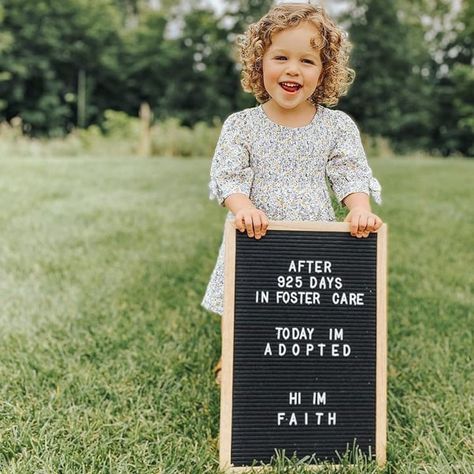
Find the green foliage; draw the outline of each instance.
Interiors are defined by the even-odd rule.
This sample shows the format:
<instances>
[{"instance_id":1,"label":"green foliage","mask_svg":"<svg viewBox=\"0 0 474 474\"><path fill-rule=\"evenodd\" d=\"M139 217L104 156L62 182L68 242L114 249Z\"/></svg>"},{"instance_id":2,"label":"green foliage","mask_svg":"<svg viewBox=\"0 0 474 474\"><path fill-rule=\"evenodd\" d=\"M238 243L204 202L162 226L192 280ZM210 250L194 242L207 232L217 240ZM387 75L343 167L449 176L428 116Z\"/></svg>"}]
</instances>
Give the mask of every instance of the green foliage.
<instances>
[{"instance_id":1,"label":"green foliage","mask_svg":"<svg viewBox=\"0 0 474 474\"><path fill-rule=\"evenodd\" d=\"M445 41L443 64L448 72L440 72L436 80L436 96L439 107L435 119L437 127L435 138L438 149L444 155L459 153L469 156L474 156L474 72L473 68L474 60L474 2L464 1L457 17L453 22L453 30L450 35L441 36L440 41Z\"/></svg>"},{"instance_id":2,"label":"green foliage","mask_svg":"<svg viewBox=\"0 0 474 474\"><path fill-rule=\"evenodd\" d=\"M177 119L169 119L156 124L152 129L152 154L156 156L172 156L176 157L180 156L185 157L195 156L200 157L212 157L214 150L220 131L221 125L210 126L203 122L198 122L193 128L181 126Z\"/></svg>"},{"instance_id":3,"label":"green foliage","mask_svg":"<svg viewBox=\"0 0 474 474\"><path fill-rule=\"evenodd\" d=\"M233 111L256 105L255 98L242 91L234 48L235 37L276 3L272 0L230 0L221 17L200 2L132 0L4 0L0 6L0 122L21 116L23 131L30 136L59 138L77 127L97 125L104 129L105 110L117 110L136 117L141 103L149 103L157 122L174 118L189 128L202 122L211 126L216 119L221 121ZM351 0L349 13L343 19L354 45L352 64L357 74L356 81L339 106L355 117L363 133L391 141L391 147L398 151L421 149L441 154L473 154L472 101L472 68L473 2L461 1L461 10L456 13L456 4L447 0L398 0L391 2L380 0Z\"/></svg>"},{"instance_id":4,"label":"green foliage","mask_svg":"<svg viewBox=\"0 0 474 474\"><path fill-rule=\"evenodd\" d=\"M120 138L138 141L140 130L140 122L138 118L128 116L126 113L120 111L110 110L106 110L104 113L104 119L102 127L106 135L112 138Z\"/></svg>"},{"instance_id":5,"label":"green foliage","mask_svg":"<svg viewBox=\"0 0 474 474\"><path fill-rule=\"evenodd\" d=\"M71 128L75 122L75 109L77 86L77 78L80 68L85 71L89 83L88 110L89 121L96 120L102 102L108 100L106 89L111 69L117 61L115 57L119 26L117 14L108 0L42 0L35 2L25 2L21 0L3 0L2 33L15 39L0 57L0 68L5 79L0 82L0 95L6 101L0 111L2 119L9 119L20 114L25 127L25 131L33 135L40 134L58 135Z\"/></svg>"},{"instance_id":6,"label":"green foliage","mask_svg":"<svg viewBox=\"0 0 474 474\"><path fill-rule=\"evenodd\" d=\"M374 136L383 136L389 138L398 151L410 148L421 148L428 147L432 130L431 118L434 112L432 98L433 86L422 74L423 68L429 64L430 58L427 50L419 40L421 30L408 21L404 22L399 13L398 3L381 0L356 0L351 11L350 30L350 39L354 46L352 57L352 65L356 72L356 79L350 90L348 97L341 101L341 106L355 117L365 133Z\"/></svg>"},{"instance_id":7,"label":"green foliage","mask_svg":"<svg viewBox=\"0 0 474 474\"><path fill-rule=\"evenodd\" d=\"M165 32L168 21L161 11L146 10L138 19L138 23L136 27L124 30L122 37L122 45L123 53L121 58L120 73L122 101L114 108L122 110L131 115L136 115L142 102L148 102L157 112L161 107L161 101L168 84L172 83L171 66L168 47L165 41Z\"/></svg>"},{"instance_id":8,"label":"green foliage","mask_svg":"<svg viewBox=\"0 0 474 474\"><path fill-rule=\"evenodd\" d=\"M231 0L226 3L226 14L231 16L234 20L234 25L232 29L233 32L239 34L243 32L250 24L256 22L265 14L269 11L272 6L276 4L275 0Z\"/></svg>"},{"instance_id":9,"label":"green foliage","mask_svg":"<svg viewBox=\"0 0 474 474\"><path fill-rule=\"evenodd\" d=\"M17 119L13 120L11 125L5 122L0 124L0 156L45 157L51 156L58 157L77 156L85 153L93 155L115 157L130 156L136 153L140 139L141 125L138 118L131 117L121 111L105 110L102 126L92 125L85 129L75 129L65 136L47 139L35 137L29 137L23 134L21 120ZM192 127L183 126L177 119L168 119L155 123L151 128L151 151L153 156L184 157L194 156L208 158L212 157L221 129L221 123L216 121L211 125L204 122L198 122Z\"/></svg>"},{"instance_id":10,"label":"green foliage","mask_svg":"<svg viewBox=\"0 0 474 474\"><path fill-rule=\"evenodd\" d=\"M192 125L200 121L211 123L215 117L224 118L236 109L235 100L239 87L239 78L231 54L227 37L228 32L218 24L218 20L212 10L202 9L195 9L184 16L182 32L179 38L168 41L167 53L170 66L162 96L160 97L155 115L159 118L175 117L186 125Z\"/></svg>"},{"instance_id":11,"label":"green foliage","mask_svg":"<svg viewBox=\"0 0 474 474\"><path fill-rule=\"evenodd\" d=\"M440 109L438 119L439 147L441 152L447 155L456 152L456 151L469 156L474 156L474 142L472 139L474 136L474 71L471 65L458 63L454 63L451 67L447 76L440 80L438 93L439 97Z\"/></svg>"}]
</instances>

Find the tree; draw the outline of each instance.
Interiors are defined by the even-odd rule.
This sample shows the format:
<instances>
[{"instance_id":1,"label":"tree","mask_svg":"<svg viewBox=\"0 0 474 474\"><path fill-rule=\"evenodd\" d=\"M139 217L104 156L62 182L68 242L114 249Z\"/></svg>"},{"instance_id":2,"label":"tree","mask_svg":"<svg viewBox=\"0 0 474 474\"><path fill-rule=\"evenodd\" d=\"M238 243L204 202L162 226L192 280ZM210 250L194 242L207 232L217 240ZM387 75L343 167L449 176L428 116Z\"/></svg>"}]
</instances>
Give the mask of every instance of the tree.
<instances>
[{"instance_id":1,"label":"tree","mask_svg":"<svg viewBox=\"0 0 474 474\"><path fill-rule=\"evenodd\" d=\"M439 105L438 113L435 118L436 124L436 132L434 136L436 147L442 154L447 155L458 153L474 157L474 61L473 53L474 33L474 4L468 1L464 1L449 30L441 32L438 39L440 43L436 83L436 98Z\"/></svg>"},{"instance_id":2,"label":"tree","mask_svg":"<svg viewBox=\"0 0 474 474\"><path fill-rule=\"evenodd\" d=\"M87 95L87 123L96 121L110 98L115 81L115 75L118 65L117 48L120 43L118 34L120 22L117 11L108 0L40 0L36 2L25 2L21 0L3 0L2 34L7 35L13 39L9 47L0 57L0 69L5 80L0 81L0 96L5 101L0 118L8 120L15 116L21 116L26 132L33 134L60 134L77 124L78 76L85 76Z\"/></svg>"},{"instance_id":3,"label":"tree","mask_svg":"<svg viewBox=\"0 0 474 474\"><path fill-rule=\"evenodd\" d=\"M356 72L356 78L348 96L341 101L341 106L355 117L365 132L374 136L381 135L390 139L397 150L405 150L411 147L424 147L429 145L432 129L433 103L431 97L433 87L425 74L430 58L420 39L423 32L407 22L403 23L403 11L397 2L387 2L383 0L354 0L351 10L349 33L353 44L352 65Z\"/></svg>"},{"instance_id":4,"label":"tree","mask_svg":"<svg viewBox=\"0 0 474 474\"><path fill-rule=\"evenodd\" d=\"M216 117L223 118L236 109L235 100L239 86L238 77L231 54L227 37L228 32L218 24L218 19L213 11L208 9L195 9L184 15L182 28L177 38L167 40L165 53L168 63L166 70L168 74L166 85L158 100L156 113L157 117L173 116L178 118L186 125L191 125L199 121L211 121Z\"/></svg>"},{"instance_id":5,"label":"tree","mask_svg":"<svg viewBox=\"0 0 474 474\"><path fill-rule=\"evenodd\" d=\"M172 77L170 69L169 53L165 41L165 36L168 20L160 10L144 9L140 13L137 26L125 31L122 36L124 48L121 60L121 103L117 108L135 116L142 102L148 102L155 110L158 114L160 99L165 93L166 88Z\"/></svg>"},{"instance_id":6,"label":"tree","mask_svg":"<svg viewBox=\"0 0 474 474\"><path fill-rule=\"evenodd\" d=\"M5 13L4 6L0 5L0 58L11 58L11 50L13 46L14 39L11 33L5 29L4 24ZM0 68L0 90L2 90L3 83L6 83L11 80L12 74L10 70L14 65L10 63L8 68L6 59L3 63L5 68ZM0 118L4 114L6 109L8 105L7 99L0 94Z\"/></svg>"}]
</instances>

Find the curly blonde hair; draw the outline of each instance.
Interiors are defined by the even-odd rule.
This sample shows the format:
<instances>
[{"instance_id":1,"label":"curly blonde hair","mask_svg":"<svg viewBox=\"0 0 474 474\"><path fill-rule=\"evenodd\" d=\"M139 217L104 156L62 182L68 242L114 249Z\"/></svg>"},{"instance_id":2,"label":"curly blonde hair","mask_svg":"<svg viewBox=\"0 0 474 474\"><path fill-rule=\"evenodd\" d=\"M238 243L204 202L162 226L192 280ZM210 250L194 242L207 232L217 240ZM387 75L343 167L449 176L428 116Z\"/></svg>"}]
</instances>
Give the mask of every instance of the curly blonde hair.
<instances>
[{"instance_id":1,"label":"curly blonde hair","mask_svg":"<svg viewBox=\"0 0 474 474\"><path fill-rule=\"evenodd\" d=\"M258 102L262 103L268 101L270 97L264 86L262 61L264 53L271 44L272 36L285 29L298 26L302 22L312 23L319 30L323 44L318 47L314 39L311 43L313 48L319 50L322 63L322 80L309 99L315 105L320 104L331 106L336 105L340 97L346 94L350 85L354 80L355 72L348 67L349 53L351 46L344 31L340 29L326 13L322 7L299 3L281 4L274 7L256 23L250 25L245 33L237 38L237 43L242 69L242 76L241 81L244 91L254 94Z\"/></svg>"}]
</instances>

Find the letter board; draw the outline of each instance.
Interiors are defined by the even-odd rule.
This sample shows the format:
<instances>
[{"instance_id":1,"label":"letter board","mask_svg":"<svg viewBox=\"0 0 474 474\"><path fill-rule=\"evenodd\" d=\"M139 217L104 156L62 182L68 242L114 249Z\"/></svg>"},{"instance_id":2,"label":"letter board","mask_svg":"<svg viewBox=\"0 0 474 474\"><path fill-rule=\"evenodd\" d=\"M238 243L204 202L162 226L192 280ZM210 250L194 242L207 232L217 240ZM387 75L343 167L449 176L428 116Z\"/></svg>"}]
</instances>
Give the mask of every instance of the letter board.
<instances>
[{"instance_id":1,"label":"letter board","mask_svg":"<svg viewBox=\"0 0 474 474\"><path fill-rule=\"evenodd\" d=\"M337 452L341 455L355 444L368 456L373 457L381 466L385 463L386 431L386 224L367 238L359 239L350 235L348 223L271 222L266 236L258 241L236 230L231 220L226 223L225 307L222 325L223 347L223 366L221 392L220 466L231 472L242 472L254 462L268 463L277 450L284 450L289 458L295 453L300 458L314 454L318 460L338 463Z\"/></svg>"}]
</instances>

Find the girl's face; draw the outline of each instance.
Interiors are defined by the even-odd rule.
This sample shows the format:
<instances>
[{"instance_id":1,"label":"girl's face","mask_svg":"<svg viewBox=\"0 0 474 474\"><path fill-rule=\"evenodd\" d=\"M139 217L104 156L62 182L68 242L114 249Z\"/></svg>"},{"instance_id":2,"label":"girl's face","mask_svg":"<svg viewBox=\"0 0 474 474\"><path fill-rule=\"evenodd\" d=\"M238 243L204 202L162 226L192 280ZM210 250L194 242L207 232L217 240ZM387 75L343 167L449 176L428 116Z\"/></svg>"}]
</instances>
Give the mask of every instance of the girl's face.
<instances>
[{"instance_id":1,"label":"girl's face","mask_svg":"<svg viewBox=\"0 0 474 474\"><path fill-rule=\"evenodd\" d=\"M311 46L311 38L321 38L318 30L312 23L304 22L297 26L280 31L272 36L272 43L263 55L263 79L265 89L276 104L283 109L305 109L307 99L313 94L321 79L322 65L319 52Z\"/></svg>"}]
</instances>

